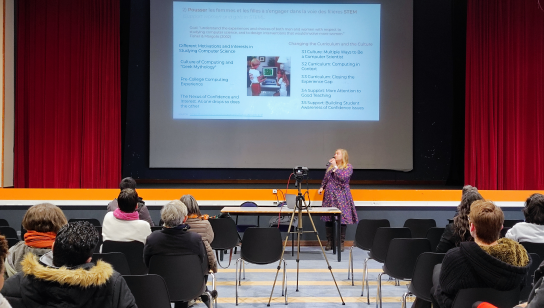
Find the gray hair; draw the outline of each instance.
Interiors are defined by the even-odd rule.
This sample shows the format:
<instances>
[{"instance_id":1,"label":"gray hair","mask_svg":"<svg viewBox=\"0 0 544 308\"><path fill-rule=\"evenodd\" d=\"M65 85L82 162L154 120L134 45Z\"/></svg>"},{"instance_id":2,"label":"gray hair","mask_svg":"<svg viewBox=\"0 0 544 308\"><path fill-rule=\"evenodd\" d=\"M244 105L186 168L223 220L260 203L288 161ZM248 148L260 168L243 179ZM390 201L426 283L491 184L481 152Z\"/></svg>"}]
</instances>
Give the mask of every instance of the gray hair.
<instances>
[{"instance_id":1,"label":"gray hair","mask_svg":"<svg viewBox=\"0 0 544 308\"><path fill-rule=\"evenodd\" d=\"M184 220L187 215L187 208L184 203L179 200L173 200L166 204L161 210L161 218L164 222L164 226L172 228L182 224Z\"/></svg>"},{"instance_id":2,"label":"gray hair","mask_svg":"<svg viewBox=\"0 0 544 308\"><path fill-rule=\"evenodd\" d=\"M201 212L200 211L199 206L196 200L192 195L188 194L187 195L183 195L180 199L180 201L184 203L186 205L188 212L188 214L196 214L199 216L201 216Z\"/></svg>"}]
</instances>

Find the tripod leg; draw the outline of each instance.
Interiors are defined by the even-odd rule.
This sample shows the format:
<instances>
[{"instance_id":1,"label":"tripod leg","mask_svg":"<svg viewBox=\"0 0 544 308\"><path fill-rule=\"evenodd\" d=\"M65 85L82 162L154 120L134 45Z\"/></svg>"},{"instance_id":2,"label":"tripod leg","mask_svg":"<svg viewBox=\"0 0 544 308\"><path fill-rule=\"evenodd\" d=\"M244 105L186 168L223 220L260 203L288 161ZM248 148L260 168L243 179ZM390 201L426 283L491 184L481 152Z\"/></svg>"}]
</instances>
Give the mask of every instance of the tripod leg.
<instances>
[{"instance_id":1,"label":"tripod leg","mask_svg":"<svg viewBox=\"0 0 544 308\"><path fill-rule=\"evenodd\" d=\"M277 271L275 277L273 285L267 306L270 306L270 304L273 293L279 272L281 268L281 263L283 259L284 261L284 255L286 247L289 237L289 233L285 236L285 240L283 244L283 247L279 262L277 267ZM293 223L293 222L295 215L295 211L293 211L288 228L288 230L291 230Z\"/></svg>"},{"instance_id":2,"label":"tripod leg","mask_svg":"<svg viewBox=\"0 0 544 308\"><path fill-rule=\"evenodd\" d=\"M333 280L336 287L342 303L342 305L345 305L345 303L342 296L335 278L331 267L323 247L316 228L314 223L310 212L308 206L306 209L307 214L312 225L313 231L316 235L319 244L323 255L327 264L329 270Z\"/></svg>"}]
</instances>

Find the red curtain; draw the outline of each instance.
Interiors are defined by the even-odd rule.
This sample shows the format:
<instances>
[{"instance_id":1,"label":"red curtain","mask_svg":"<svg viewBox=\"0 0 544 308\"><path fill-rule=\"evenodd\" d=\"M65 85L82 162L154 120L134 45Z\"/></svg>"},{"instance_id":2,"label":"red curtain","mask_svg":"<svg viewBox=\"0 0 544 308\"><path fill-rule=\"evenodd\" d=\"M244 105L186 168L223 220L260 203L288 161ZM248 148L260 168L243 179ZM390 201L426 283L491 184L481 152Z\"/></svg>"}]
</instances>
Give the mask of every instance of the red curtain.
<instances>
[{"instance_id":1,"label":"red curtain","mask_svg":"<svg viewBox=\"0 0 544 308\"><path fill-rule=\"evenodd\" d=\"M465 182L481 189L518 190L544 189L544 11L540 8L537 0L468 0L467 24L465 143Z\"/></svg>"},{"instance_id":2,"label":"red curtain","mask_svg":"<svg viewBox=\"0 0 544 308\"><path fill-rule=\"evenodd\" d=\"M16 100L15 147L14 187L53 188L117 188L121 173L120 98L120 9L118 0L18 0L17 5Z\"/></svg>"}]
</instances>

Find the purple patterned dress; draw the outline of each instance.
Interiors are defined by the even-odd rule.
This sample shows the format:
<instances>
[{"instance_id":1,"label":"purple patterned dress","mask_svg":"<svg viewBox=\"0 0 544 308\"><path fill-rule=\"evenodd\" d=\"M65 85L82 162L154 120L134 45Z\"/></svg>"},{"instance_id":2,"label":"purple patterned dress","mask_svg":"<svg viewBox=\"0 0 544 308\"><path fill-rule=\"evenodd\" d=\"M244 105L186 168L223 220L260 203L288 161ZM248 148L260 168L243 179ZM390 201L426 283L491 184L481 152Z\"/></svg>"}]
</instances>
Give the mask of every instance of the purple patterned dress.
<instances>
[{"instance_id":1,"label":"purple patterned dress","mask_svg":"<svg viewBox=\"0 0 544 308\"><path fill-rule=\"evenodd\" d=\"M324 207L338 207L342 212L341 224L356 224L358 221L357 213L355 209L354 203L349 184L351 176L353 172L353 168L351 164L347 164L346 169L338 169L334 172L332 172L333 168L327 170L321 186L324 190L324 195L322 205ZM321 221L331 221L331 216L322 216Z\"/></svg>"}]
</instances>

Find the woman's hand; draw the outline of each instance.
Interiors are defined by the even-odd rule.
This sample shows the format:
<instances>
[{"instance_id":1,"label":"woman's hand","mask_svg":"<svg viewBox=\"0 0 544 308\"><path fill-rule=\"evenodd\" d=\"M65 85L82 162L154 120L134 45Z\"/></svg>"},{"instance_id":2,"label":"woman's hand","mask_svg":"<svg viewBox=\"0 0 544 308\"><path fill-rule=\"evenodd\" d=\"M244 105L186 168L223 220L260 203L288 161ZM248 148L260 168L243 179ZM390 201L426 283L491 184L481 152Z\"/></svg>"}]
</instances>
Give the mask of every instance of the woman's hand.
<instances>
[{"instance_id":1,"label":"woman's hand","mask_svg":"<svg viewBox=\"0 0 544 308\"><path fill-rule=\"evenodd\" d=\"M323 187L320 187L319 191L318 189L318 194L321 195L323 191Z\"/></svg>"},{"instance_id":2,"label":"woman's hand","mask_svg":"<svg viewBox=\"0 0 544 308\"><path fill-rule=\"evenodd\" d=\"M337 164L335 158L331 158L329 161L329 162L333 167L337 167Z\"/></svg>"}]
</instances>

